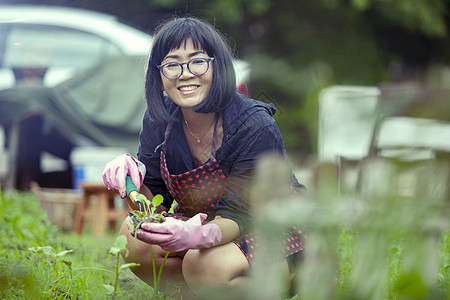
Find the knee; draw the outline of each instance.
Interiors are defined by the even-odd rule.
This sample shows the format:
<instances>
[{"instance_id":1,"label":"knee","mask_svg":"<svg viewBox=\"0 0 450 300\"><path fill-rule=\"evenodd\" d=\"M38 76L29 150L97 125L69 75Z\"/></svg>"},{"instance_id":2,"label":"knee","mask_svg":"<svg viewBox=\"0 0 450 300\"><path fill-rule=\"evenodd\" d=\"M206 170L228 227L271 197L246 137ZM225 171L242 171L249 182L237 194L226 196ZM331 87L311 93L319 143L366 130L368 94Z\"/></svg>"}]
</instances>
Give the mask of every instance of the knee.
<instances>
[{"instance_id":1,"label":"knee","mask_svg":"<svg viewBox=\"0 0 450 300\"><path fill-rule=\"evenodd\" d=\"M211 280L217 281L224 280L227 273L219 258L213 254L214 251L210 249L204 249L200 250L188 250L183 260L182 268L183 274L185 278L196 281L207 282Z\"/></svg>"},{"instance_id":2,"label":"knee","mask_svg":"<svg viewBox=\"0 0 450 300\"><path fill-rule=\"evenodd\" d=\"M200 254L200 250L188 250L183 258L182 267L183 276L189 280L194 278L197 280L206 273L207 268L207 264Z\"/></svg>"},{"instance_id":3,"label":"knee","mask_svg":"<svg viewBox=\"0 0 450 300\"><path fill-rule=\"evenodd\" d=\"M226 284L222 278L220 272L217 274L213 274L214 271L218 271L215 265L211 263L205 255L199 250L189 250L183 259L182 266L182 273L184 281L186 282L192 292L198 296L207 299L207 295L210 295L211 291L205 289L216 289L220 286L225 286Z\"/></svg>"},{"instance_id":4,"label":"knee","mask_svg":"<svg viewBox=\"0 0 450 300\"><path fill-rule=\"evenodd\" d=\"M221 246L208 249L196 250L189 250L184 257L182 264L182 273L185 281L196 295L202 295L206 292L232 288L237 286L237 282L241 280L245 276L248 269L248 263L240 252L234 252L234 247L229 246Z\"/></svg>"}]
</instances>

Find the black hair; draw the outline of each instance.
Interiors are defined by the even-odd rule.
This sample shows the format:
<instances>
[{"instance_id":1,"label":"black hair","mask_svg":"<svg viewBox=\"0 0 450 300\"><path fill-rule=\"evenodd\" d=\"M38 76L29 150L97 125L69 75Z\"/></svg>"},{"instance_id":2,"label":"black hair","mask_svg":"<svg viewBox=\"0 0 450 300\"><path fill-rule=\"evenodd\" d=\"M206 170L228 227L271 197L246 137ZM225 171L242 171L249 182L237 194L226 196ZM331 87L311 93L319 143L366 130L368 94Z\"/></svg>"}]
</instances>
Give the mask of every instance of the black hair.
<instances>
[{"instance_id":1,"label":"black hair","mask_svg":"<svg viewBox=\"0 0 450 300\"><path fill-rule=\"evenodd\" d=\"M161 74L157 66L160 65L167 53L182 46L191 37L194 47L205 51L210 57L214 57L214 61L213 76L211 88L207 96L200 104L193 108L194 112L205 113L218 112L224 109L231 100L236 92L236 82L232 52L221 33L216 30L212 25L204 21L191 17L184 17L170 20L159 27L153 41L152 49L150 54L145 84L145 93L147 104L147 110L151 118L157 122L166 122L173 119L164 104L165 99L161 89L162 85Z\"/></svg>"}]
</instances>

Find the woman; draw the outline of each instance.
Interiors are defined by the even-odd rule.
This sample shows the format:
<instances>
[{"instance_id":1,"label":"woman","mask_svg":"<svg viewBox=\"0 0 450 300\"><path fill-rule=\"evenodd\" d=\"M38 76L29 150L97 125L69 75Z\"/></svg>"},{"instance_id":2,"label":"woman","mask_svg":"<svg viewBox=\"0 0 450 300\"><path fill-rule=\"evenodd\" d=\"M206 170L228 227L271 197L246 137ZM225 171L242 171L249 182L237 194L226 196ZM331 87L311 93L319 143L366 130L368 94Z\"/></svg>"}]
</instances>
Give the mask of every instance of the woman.
<instances>
[{"instance_id":1,"label":"woman","mask_svg":"<svg viewBox=\"0 0 450 300\"><path fill-rule=\"evenodd\" d=\"M150 199L157 194L164 195L164 203L157 209L167 211L173 200L177 201L174 213L161 224L145 224L135 233L139 243L136 249L130 230L129 219L124 221L120 232L128 237L129 256L123 258L130 262L139 262L141 266L132 270L135 274L149 284L153 283L153 277L150 244L156 256L158 268L166 252L170 252L163 271L164 279L174 282L186 282L194 293L201 294L202 287L242 287L248 280L246 276L253 261L254 252L257 248L253 242L251 205L245 196L258 158L263 154L268 153L286 158L285 150L279 130L272 116L275 112L274 106L247 98L237 91L231 51L222 37L211 25L194 18L177 18L163 25L156 35L149 61L146 79L147 110L144 116L137 159L125 154L108 163L103 174L104 181L108 188L118 190L121 196L125 197L125 176L129 175L140 191ZM293 255L301 251L303 237L296 233L292 248L282 262L289 275L288 261L292 261ZM302 190L303 186L291 175L293 189ZM142 172L141 165L145 166L146 172Z\"/></svg>"}]
</instances>

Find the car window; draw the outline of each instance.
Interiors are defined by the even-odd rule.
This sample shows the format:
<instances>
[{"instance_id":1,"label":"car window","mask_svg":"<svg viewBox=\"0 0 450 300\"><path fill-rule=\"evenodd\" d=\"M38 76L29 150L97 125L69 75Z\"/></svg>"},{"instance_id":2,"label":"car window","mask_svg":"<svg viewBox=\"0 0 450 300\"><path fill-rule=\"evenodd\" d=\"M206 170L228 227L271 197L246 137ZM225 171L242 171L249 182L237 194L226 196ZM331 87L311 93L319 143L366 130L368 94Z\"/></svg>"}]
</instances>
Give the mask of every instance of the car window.
<instances>
[{"instance_id":1,"label":"car window","mask_svg":"<svg viewBox=\"0 0 450 300\"><path fill-rule=\"evenodd\" d=\"M92 65L103 59L121 53L118 47L107 40L92 34L80 31L58 27L38 25L28 25L18 24L11 27L6 39L6 44L4 50L3 66L9 68L31 67L36 68L42 67L49 68L64 68L83 69Z\"/></svg>"}]
</instances>

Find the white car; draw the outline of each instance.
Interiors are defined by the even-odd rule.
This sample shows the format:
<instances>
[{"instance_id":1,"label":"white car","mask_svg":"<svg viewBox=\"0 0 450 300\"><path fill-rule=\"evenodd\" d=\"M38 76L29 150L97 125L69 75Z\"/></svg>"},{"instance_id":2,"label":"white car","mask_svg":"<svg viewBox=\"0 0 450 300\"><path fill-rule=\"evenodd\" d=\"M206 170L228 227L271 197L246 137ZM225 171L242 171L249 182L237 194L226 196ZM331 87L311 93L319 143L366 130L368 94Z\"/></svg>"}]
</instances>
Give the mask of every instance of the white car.
<instances>
[{"instance_id":1,"label":"white car","mask_svg":"<svg viewBox=\"0 0 450 300\"><path fill-rule=\"evenodd\" d=\"M48 86L54 86L64 81L77 73L98 63L107 58L117 55L149 55L152 39L151 35L120 22L115 16L81 9L40 5L0 5L0 89L11 88L23 80L33 80ZM249 77L250 69L248 63L241 61L235 61L238 87L242 92Z\"/></svg>"}]
</instances>

